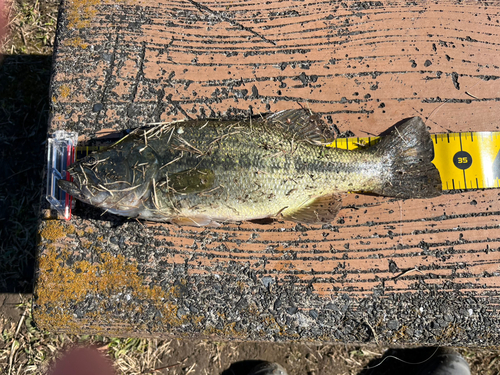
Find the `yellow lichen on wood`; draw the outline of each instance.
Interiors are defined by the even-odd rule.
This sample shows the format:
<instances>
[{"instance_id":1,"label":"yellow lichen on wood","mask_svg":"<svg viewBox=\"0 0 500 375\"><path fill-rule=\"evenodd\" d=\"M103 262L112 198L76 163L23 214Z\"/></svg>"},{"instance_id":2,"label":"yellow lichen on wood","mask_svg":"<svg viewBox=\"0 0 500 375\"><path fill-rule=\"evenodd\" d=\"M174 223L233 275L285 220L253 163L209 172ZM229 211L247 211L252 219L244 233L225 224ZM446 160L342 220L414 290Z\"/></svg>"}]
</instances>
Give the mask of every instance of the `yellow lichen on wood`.
<instances>
[{"instance_id":1,"label":"yellow lichen on wood","mask_svg":"<svg viewBox=\"0 0 500 375\"><path fill-rule=\"evenodd\" d=\"M68 28L73 29L81 29L90 26L91 21L97 17L98 11L97 6L104 4L108 1L96 0L68 0L67 7L67 14Z\"/></svg>"},{"instance_id":2,"label":"yellow lichen on wood","mask_svg":"<svg viewBox=\"0 0 500 375\"><path fill-rule=\"evenodd\" d=\"M45 222L45 224L39 232L40 237L44 240L48 240L52 242L62 238L66 237L67 234L76 232L73 225L63 225L60 221L56 220L50 220Z\"/></svg>"},{"instance_id":3,"label":"yellow lichen on wood","mask_svg":"<svg viewBox=\"0 0 500 375\"><path fill-rule=\"evenodd\" d=\"M81 333L84 326L98 328L100 323L121 325L123 321L115 321L113 309L109 309L110 303L117 295L127 295L131 298L147 301L146 306L153 306L160 311L162 324L168 327L173 327L190 322L198 324L203 318L188 314L178 318L178 307L174 300L179 296L179 292L174 286L168 292L155 285L147 285L141 277L136 263L130 261L121 254L116 255L108 253L97 246L93 246L94 257L93 261L83 260L73 261L74 255L68 246L57 247L53 244L48 244L44 249L39 257L39 268L36 292L37 298L36 303L38 307L35 311L35 317L37 324L46 329L51 330ZM54 241L65 236L65 229L62 223L52 222L45 225L40 234L42 239ZM87 312L84 318L77 318L74 314L74 305L85 301L88 296L92 298L101 297L97 299L98 305L95 311ZM144 312L142 304L131 303L128 308L140 314ZM121 308L127 308L126 302ZM138 325L135 329L141 329Z\"/></svg>"},{"instance_id":4,"label":"yellow lichen on wood","mask_svg":"<svg viewBox=\"0 0 500 375\"><path fill-rule=\"evenodd\" d=\"M71 92L70 87L67 85L65 84L61 86L59 90L60 94L61 97L65 99L68 98Z\"/></svg>"},{"instance_id":5,"label":"yellow lichen on wood","mask_svg":"<svg viewBox=\"0 0 500 375\"><path fill-rule=\"evenodd\" d=\"M232 338L239 337L248 337L248 333L244 331L239 331L235 329L236 323L237 322L232 322L230 323L226 323L222 329L218 329L218 328L212 326L208 327L204 330L203 334L208 335L214 335L218 337L223 336Z\"/></svg>"},{"instance_id":6,"label":"yellow lichen on wood","mask_svg":"<svg viewBox=\"0 0 500 375\"><path fill-rule=\"evenodd\" d=\"M71 28L81 29L90 25L90 20L96 16L97 12L96 5L103 3L98 0L68 0L67 13L68 27Z\"/></svg>"},{"instance_id":7,"label":"yellow lichen on wood","mask_svg":"<svg viewBox=\"0 0 500 375\"><path fill-rule=\"evenodd\" d=\"M78 47L84 49L88 48L88 43L87 43L80 37L75 37L64 41L64 45L72 47Z\"/></svg>"}]
</instances>

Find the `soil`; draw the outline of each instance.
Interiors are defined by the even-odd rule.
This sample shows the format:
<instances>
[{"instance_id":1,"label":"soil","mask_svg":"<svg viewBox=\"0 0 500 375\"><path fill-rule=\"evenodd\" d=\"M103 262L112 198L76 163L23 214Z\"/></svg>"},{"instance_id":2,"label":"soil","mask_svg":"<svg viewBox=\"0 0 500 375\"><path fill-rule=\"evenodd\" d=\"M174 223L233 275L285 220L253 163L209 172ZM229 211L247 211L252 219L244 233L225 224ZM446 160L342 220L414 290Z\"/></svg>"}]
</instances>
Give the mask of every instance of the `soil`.
<instances>
[{"instance_id":1,"label":"soil","mask_svg":"<svg viewBox=\"0 0 500 375\"><path fill-rule=\"evenodd\" d=\"M172 355L163 359L163 366L175 365L168 370L170 374L185 374L187 369L193 369L196 374L243 374L260 361L277 362L287 369L289 375L308 374L357 374L362 368L361 364L368 362L369 357L358 354L359 358L355 358L357 353L356 348L350 347L299 343L283 344L248 342L228 342L224 343L208 342L201 340L176 340L172 346ZM182 362L178 365L174 364Z\"/></svg>"}]
</instances>

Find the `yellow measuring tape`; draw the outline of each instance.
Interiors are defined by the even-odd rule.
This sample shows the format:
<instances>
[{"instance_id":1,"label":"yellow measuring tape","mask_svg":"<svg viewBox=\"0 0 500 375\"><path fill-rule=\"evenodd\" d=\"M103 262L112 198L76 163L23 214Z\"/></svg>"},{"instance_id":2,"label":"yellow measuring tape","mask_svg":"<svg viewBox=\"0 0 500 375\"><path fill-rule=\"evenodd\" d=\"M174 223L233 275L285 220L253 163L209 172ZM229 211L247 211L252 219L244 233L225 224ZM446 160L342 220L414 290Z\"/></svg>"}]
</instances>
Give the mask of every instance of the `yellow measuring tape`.
<instances>
[{"instance_id":1,"label":"yellow measuring tape","mask_svg":"<svg viewBox=\"0 0 500 375\"><path fill-rule=\"evenodd\" d=\"M431 134L434 146L434 158L433 162L439 171L441 177L443 190L495 188L500 188L500 132L465 132L461 133L455 133ZM361 147L370 146L378 142L379 137L358 138L338 138L330 146L350 150Z\"/></svg>"},{"instance_id":2,"label":"yellow measuring tape","mask_svg":"<svg viewBox=\"0 0 500 375\"><path fill-rule=\"evenodd\" d=\"M500 146L500 132L467 132L464 133L432 134L434 145L435 158L433 162L439 170L443 184L443 190L467 189L499 188L500 168L500 158L499 154Z\"/></svg>"},{"instance_id":3,"label":"yellow measuring tape","mask_svg":"<svg viewBox=\"0 0 500 375\"><path fill-rule=\"evenodd\" d=\"M500 188L500 132L464 132L462 133L455 133L431 134L434 146L434 152L435 156L433 162L439 171L442 181L443 190ZM329 146L343 149L352 150L362 147L371 146L379 141L380 137L359 137L357 138L338 138ZM103 150L106 146L78 146L77 151L77 160L95 151Z\"/></svg>"}]
</instances>

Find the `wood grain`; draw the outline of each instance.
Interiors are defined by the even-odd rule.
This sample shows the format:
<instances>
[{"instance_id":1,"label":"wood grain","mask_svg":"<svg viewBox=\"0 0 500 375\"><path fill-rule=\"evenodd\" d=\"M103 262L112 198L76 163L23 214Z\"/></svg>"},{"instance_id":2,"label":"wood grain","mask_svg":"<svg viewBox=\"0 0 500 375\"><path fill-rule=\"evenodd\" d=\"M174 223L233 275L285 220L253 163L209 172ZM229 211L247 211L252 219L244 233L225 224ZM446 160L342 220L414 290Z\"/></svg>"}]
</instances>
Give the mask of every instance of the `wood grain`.
<instances>
[{"instance_id":1,"label":"wood grain","mask_svg":"<svg viewBox=\"0 0 500 375\"><path fill-rule=\"evenodd\" d=\"M346 196L337 221L325 226L304 226L282 221L263 225L249 223L233 224L217 228L194 228L123 220L79 204L70 223L42 220L35 316L40 327L56 331L159 336L208 335L218 339L299 340L409 344L497 345L499 341L498 312L500 289L500 221L499 189L458 192L427 200L399 200L350 194ZM421 115L432 132L498 130L500 115L500 7L497 2L448 1L432 2L372 1L368 2L272 1L107 1L102 3L71 0L63 2L59 24L52 87L53 114L49 128L78 131L83 141L106 129L121 130L153 122L212 117L232 118L302 106L319 113L337 134L350 131L358 136L377 135L401 119Z\"/></svg>"}]
</instances>

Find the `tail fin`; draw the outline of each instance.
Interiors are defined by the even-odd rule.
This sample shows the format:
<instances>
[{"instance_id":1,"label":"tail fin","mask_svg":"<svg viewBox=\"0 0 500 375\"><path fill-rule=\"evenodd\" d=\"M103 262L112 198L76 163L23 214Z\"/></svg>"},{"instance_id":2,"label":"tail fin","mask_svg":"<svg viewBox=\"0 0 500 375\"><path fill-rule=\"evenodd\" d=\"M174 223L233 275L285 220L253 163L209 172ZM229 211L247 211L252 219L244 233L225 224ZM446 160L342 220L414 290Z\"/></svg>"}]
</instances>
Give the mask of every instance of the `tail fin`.
<instances>
[{"instance_id":1,"label":"tail fin","mask_svg":"<svg viewBox=\"0 0 500 375\"><path fill-rule=\"evenodd\" d=\"M384 157L387 181L376 194L402 198L426 198L441 195L442 185L439 172L432 162L434 156L432 140L429 133L420 117L414 117L397 126L390 134L382 139L374 148L374 152Z\"/></svg>"}]
</instances>

